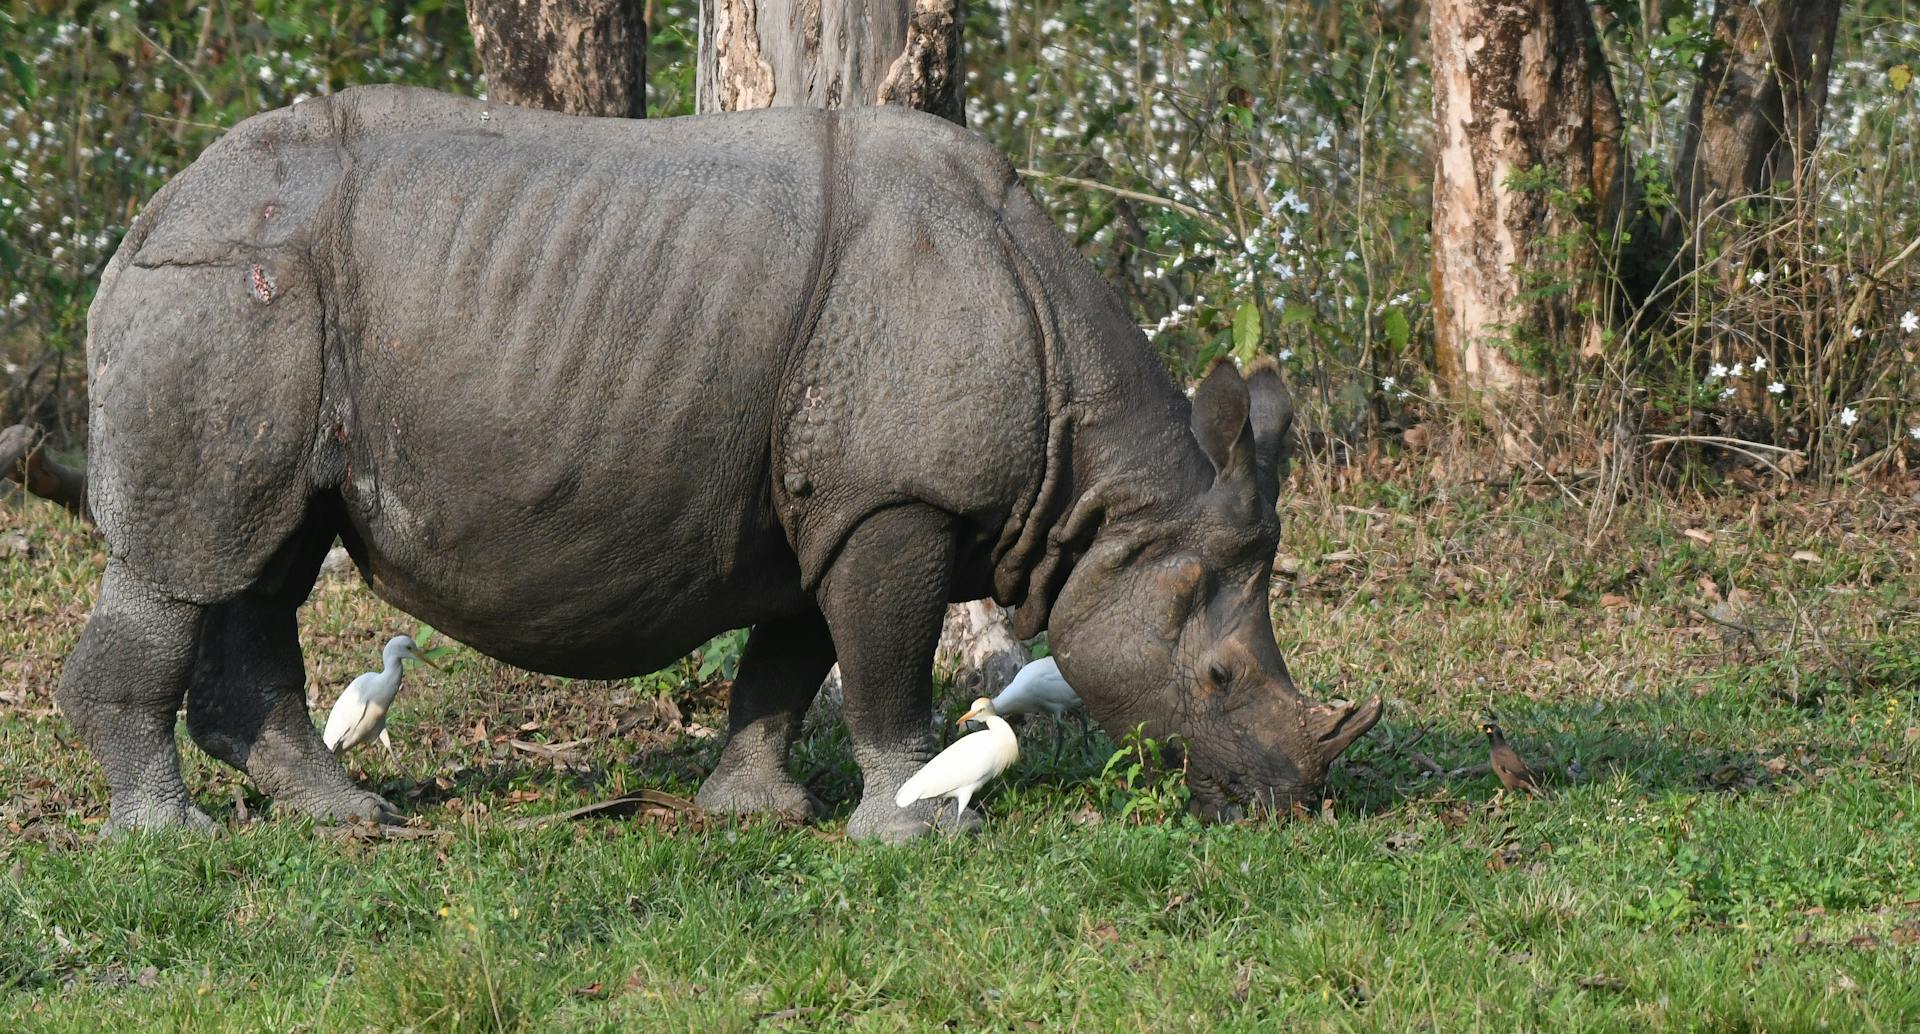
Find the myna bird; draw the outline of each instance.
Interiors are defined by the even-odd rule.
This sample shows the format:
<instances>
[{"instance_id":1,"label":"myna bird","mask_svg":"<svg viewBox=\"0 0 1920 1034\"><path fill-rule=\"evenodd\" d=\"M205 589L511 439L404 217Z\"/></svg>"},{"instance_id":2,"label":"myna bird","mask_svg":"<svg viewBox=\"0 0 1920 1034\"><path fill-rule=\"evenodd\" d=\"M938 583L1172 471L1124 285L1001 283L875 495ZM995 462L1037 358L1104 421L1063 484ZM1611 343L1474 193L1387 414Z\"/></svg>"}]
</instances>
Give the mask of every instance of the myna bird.
<instances>
[{"instance_id":1,"label":"myna bird","mask_svg":"<svg viewBox=\"0 0 1920 1034\"><path fill-rule=\"evenodd\" d=\"M1500 726L1490 718L1481 722L1479 729L1489 737L1490 751L1490 765L1505 790L1526 792L1536 796L1545 796L1545 792L1539 784L1537 775L1506 740Z\"/></svg>"}]
</instances>

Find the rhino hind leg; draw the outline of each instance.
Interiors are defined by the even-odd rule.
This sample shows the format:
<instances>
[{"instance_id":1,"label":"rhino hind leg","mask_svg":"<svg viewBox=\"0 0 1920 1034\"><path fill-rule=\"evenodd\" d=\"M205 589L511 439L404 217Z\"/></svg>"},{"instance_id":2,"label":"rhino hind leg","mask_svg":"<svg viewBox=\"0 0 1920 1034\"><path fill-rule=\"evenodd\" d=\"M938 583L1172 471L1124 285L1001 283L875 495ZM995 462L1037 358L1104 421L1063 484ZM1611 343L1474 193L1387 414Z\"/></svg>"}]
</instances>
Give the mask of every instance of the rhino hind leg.
<instances>
[{"instance_id":1,"label":"rhino hind leg","mask_svg":"<svg viewBox=\"0 0 1920 1034\"><path fill-rule=\"evenodd\" d=\"M185 827L210 832L215 824L194 805L182 779L175 735L176 715L190 675L205 608L171 597L117 560L109 560L98 601L65 668L58 691L58 704L105 772L111 796L107 832Z\"/></svg>"},{"instance_id":2,"label":"rhino hind leg","mask_svg":"<svg viewBox=\"0 0 1920 1034\"><path fill-rule=\"evenodd\" d=\"M806 711L835 658L833 639L824 619L817 610L798 617L762 622L753 628L740 661L739 678L733 683L729 708L729 737L719 763L702 786L695 803L709 812L741 814L771 814L794 819L806 818L819 811L814 800L787 769L789 751Z\"/></svg>"},{"instance_id":3,"label":"rhino hind leg","mask_svg":"<svg viewBox=\"0 0 1920 1034\"><path fill-rule=\"evenodd\" d=\"M306 707L304 657L299 644L296 613L312 586L333 537L330 529L311 519L275 559L262 583L208 611L187 696L187 727L194 740L208 754L246 773L260 791L274 799L276 806L326 819L365 818L389 822L404 821L400 812L386 800L355 782L325 745Z\"/></svg>"},{"instance_id":4,"label":"rhino hind leg","mask_svg":"<svg viewBox=\"0 0 1920 1034\"><path fill-rule=\"evenodd\" d=\"M862 839L905 840L931 832L938 801L922 801L901 809L894 800L898 788L934 755L936 746L928 722L932 702L931 667L951 589L954 535L951 517L925 506L897 506L870 515L851 533L822 582L819 601L835 636L844 684L843 711L852 739L854 757L864 776L863 796L848 824L848 835ZM958 828L977 827L979 818L970 812L943 823Z\"/></svg>"}]
</instances>

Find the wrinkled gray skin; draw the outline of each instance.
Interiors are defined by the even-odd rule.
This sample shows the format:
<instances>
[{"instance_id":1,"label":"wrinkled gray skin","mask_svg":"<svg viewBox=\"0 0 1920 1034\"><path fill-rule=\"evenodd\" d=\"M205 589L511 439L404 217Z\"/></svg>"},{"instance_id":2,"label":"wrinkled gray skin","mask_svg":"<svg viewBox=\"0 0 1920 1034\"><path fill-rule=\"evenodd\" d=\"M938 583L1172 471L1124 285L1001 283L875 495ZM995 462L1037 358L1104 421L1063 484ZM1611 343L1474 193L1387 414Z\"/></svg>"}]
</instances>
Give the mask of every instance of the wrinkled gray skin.
<instances>
[{"instance_id":1,"label":"wrinkled gray skin","mask_svg":"<svg viewBox=\"0 0 1920 1034\"><path fill-rule=\"evenodd\" d=\"M1168 379L1120 302L1033 204L1004 160L979 138L938 119L890 108L770 111L654 121L585 119L378 86L256 116L235 128L154 198L110 264L90 314L90 504L111 549L96 608L65 670L58 701L108 775L114 828L209 825L181 783L173 720L184 695L192 738L286 806L323 816L397 816L325 751L306 711L295 613L337 533L378 595L486 654L534 671L601 679L656 670L726 628L754 626L733 693L729 743L698 800L713 811L807 813L810 798L786 770L787 749L816 686L837 658L845 675L845 715L866 787L849 832L891 838L922 832L933 807L894 808L895 788L931 755L929 671L945 604L989 595L1019 608L1023 636L1050 625L1061 668L1105 728L1185 736L1198 808L1212 815L1296 800L1319 784L1332 758L1378 718L1378 706L1317 706L1296 692L1273 641L1266 595L1289 411L1275 371L1215 369L1190 404Z\"/></svg>"}]
</instances>

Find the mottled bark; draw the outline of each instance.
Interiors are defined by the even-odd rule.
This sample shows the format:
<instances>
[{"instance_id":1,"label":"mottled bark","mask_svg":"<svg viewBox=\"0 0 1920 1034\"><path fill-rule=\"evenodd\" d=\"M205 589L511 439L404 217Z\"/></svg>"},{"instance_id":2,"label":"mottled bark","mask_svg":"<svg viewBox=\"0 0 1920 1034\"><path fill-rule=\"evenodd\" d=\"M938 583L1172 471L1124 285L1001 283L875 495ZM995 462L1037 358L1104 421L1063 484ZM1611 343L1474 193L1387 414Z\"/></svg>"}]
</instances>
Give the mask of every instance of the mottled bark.
<instances>
[{"instance_id":1,"label":"mottled bark","mask_svg":"<svg viewBox=\"0 0 1920 1034\"><path fill-rule=\"evenodd\" d=\"M0 476L19 485L29 493L60 505L81 518L91 520L87 507L85 472L54 461L46 455L35 429L24 425L15 425L0 431Z\"/></svg>"},{"instance_id":2,"label":"mottled bark","mask_svg":"<svg viewBox=\"0 0 1920 1034\"><path fill-rule=\"evenodd\" d=\"M1816 142L1825 101L1841 0L1720 0L1712 28L1718 46L1704 57L1676 170L1682 211L1698 217L1727 200L1766 191L1776 182L1795 179L1796 161L1810 155Z\"/></svg>"},{"instance_id":3,"label":"mottled bark","mask_svg":"<svg viewBox=\"0 0 1920 1034\"><path fill-rule=\"evenodd\" d=\"M468 0L468 21L487 80L489 99L512 105L586 115L644 118L646 30L643 0Z\"/></svg>"},{"instance_id":4,"label":"mottled bark","mask_svg":"<svg viewBox=\"0 0 1920 1034\"><path fill-rule=\"evenodd\" d=\"M696 106L701 113L779 106L836 108L872 104L898 104L934 113L957 123L964 123L961 53L962 6L960 0L856 0L846 3L823 3L818 0L701 0Z\"/></svg>"},{"instance_id":5,"label":"mottled bark","mask_svg":"<svg viewBox=\"0 0 1920 1034\"><path fill-rule=\"evenodd\" d=\"M1604 326L1590 305L1596 294L1590 249L1572 244L1589 222L1606 218L1616 199L1621 170L1619 110L1587 8L1578 0L1527 0L1497 5L1468 0L1434 0L1430 8L1438 143L1434 189L1432 284L1437 374L1452 395L1489 401L1546 388L1545 372L1564 349L1596 353ZM1539 290L1550 283L1564 290Z\"/></svg>"}]
</instances>

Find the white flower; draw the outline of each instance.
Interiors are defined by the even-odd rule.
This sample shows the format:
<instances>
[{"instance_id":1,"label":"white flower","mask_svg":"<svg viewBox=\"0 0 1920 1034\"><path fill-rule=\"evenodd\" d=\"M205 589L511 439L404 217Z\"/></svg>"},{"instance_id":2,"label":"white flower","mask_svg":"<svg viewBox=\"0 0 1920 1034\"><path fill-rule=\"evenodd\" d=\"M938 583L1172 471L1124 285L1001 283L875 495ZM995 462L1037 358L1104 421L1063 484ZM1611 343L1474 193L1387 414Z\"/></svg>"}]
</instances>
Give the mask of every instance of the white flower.
<instances>
[{"instance_id":1,"label":"white flower","mask_svg":"<svg viewBox=\"0 0 1920 1034\"><path fill-rule=\"evenodd\" d=\"M1290 360L1293 355L1293 351L1289 348L1283 348L1277 353L1276 358L1282 362ZM1920 432L1920 427L1915 429Z\"/></svg>"},{"instance_id":2,"label":"white flower","mask_svg":"<svg viewBox=\"0 0 1920 1034\"><path fill-rule=\"evenodd\" d=\"M1384 391L1391 391L1395 386L1396 382L1396 378L1392 376L1388 376L1381 379L1381 389Z\"/></svg>"},{"instance_id":3,"label":"white flower","mask_svg":"<svg viewBox=\"0 0 1920 1034\"><path fill-rule=\"evenodd\" d=\"M1920 426L1916 426L1909 428L1909 436L1917 441L1920 441Z\"/></svg>"},{"instance_id":4,"label":"white flower","mask_svg":"<svg viewBox=\"0 0 1920 1034\"><path fill-rule=\"evenodd\" d=\"M1766 370L1768 363L1767 359L1763 356L1758 356L1751 362L1751 367L1754 372L1758 373Z\"/></svg>"},{"instance_id":5,"label":"white flower","mask_svg":"<svg viewBox=\"0 0 1920 1034\"><path fill-rule=\"evenodd\" d=\"M1714 363L1708 371L1708 379L1717 379L1725 377L1729 372L1727 367L1721 363Z\"/></svg>"},{"instance_id":6,"label":"white flower","mask_svg":"<svg viewBox=\"0 0 1920 1034\"><path fill-rule=\"evenodd\" d=\"M24 307L28 301L28 295L24 292L20 292L13 296L8 303L8 309L18 309Z\"/></svg>"},{"instance_id":7,"label":"white flower","mask_svg":"<svg viewBox=\"0 0 1920 1034\"><path fill-rule=\"evenodd\" d=\"M1289 189L1278 199L1278 205L1283 208L1294 208L1302 204L1301 200L1293 189Z\"/></svg>"},{"instance_id":8,"label":"white flower","mask_svg":"<svg viewBox=\"0 0 1920 1034\"><path fill-rule=\"evenodd\" d=\"M1280 242L1285 246L1290 246L1296 238L1294 231L1289 227L1282 231L1279 237Z\"/></svg>"},{"instance_id":9,"label":"white flower","mask_svg":"<svg viewBox=\"0 0 1920 1034\"><path fill-rule=\"evenodd\" d=\"M1720 392L1719 397L1722 400L1730 399L1735 393L1735 389L1730 386L1725 388Z\"/></svg>"},{"instance_id":10,"label":"white flower","mask_svg":"<svg viewBox=\"0 0 1920 1034\"><path fill-rule=\"evenodd\" d=\"M1755 269L1749 275L1748 280L1751 285L1757 287L1763 285L1768 277L1764 270Z\"/></svg>"},{"instance_id":11,"label":"white flower","mask_svg":"<svg viewBox=\"0 0 1920 1034\"><path fill-rule=\"evenodd\" d=\"M1787 388L1781 381L1774 381L1768 384L1767 390L1770 394L1777 395L1783 394Z\"/></svg>"},{"instance_id":12,"label":"white flower","mask_svg":"<svg viewBox=\"0 0 1920 1034\"><path fill-rule=\"evenodd\" d=\"M1746 369L1744 364L1737 363L1730 371L1730 376L1737 378L1745 375Z\"/></svg>"},{"instance_id":13,"label":"white flower","mask_svg":"<svg viewBox=\"0 0 1920 1034\"><path fill-rule=\"evenodd\" d=\"M259 70L258 75L262 83L271 84L274 79L274 74L271 67L263 65Z\"/></svg>"},{"instance_id":14,"label":"white flower","mask_svg":"<svg viewBox=\"0 0 1920 1034\"><path fill-rule=\"evenodd\" d=\"M1358 260L1359 256L1356 252L1352 250L1345 251L1344 260L1350 262Z\"/></svg>"},{"instance_id":15,"label":"white flower","mask_svg":"<svg viewBox=\"0 0 1920 1034\"><path fill-rule=\"evenodd\" d=\"M1864 330L1858 326L1853 326L1850 333L1853 339L1857 340L1864 336Z\"/></svg>"},{"instance_id":16,"label":"white flower","mask_svg":"<svg viewBox=\"0 0 1920 1034\"><path fill-rule=\"evenodd\" d=\"M1899 321L1900 328L1907 333L1913 333L1920 330L1920 315L1912 311L1906 311Z\"/></svg>"},{"instance_id":17,"label":"white flower","mask_svg":"<svg viewBox=\"0 0 1920 1034\"><path fill-rule=\"evenodd\" d=\"M1838 419L1842 426L1850 427L1857 423L1858 415L1856 411L1850 407L1845 407L1841 412Z\"/></svg>"}]
</instances>

